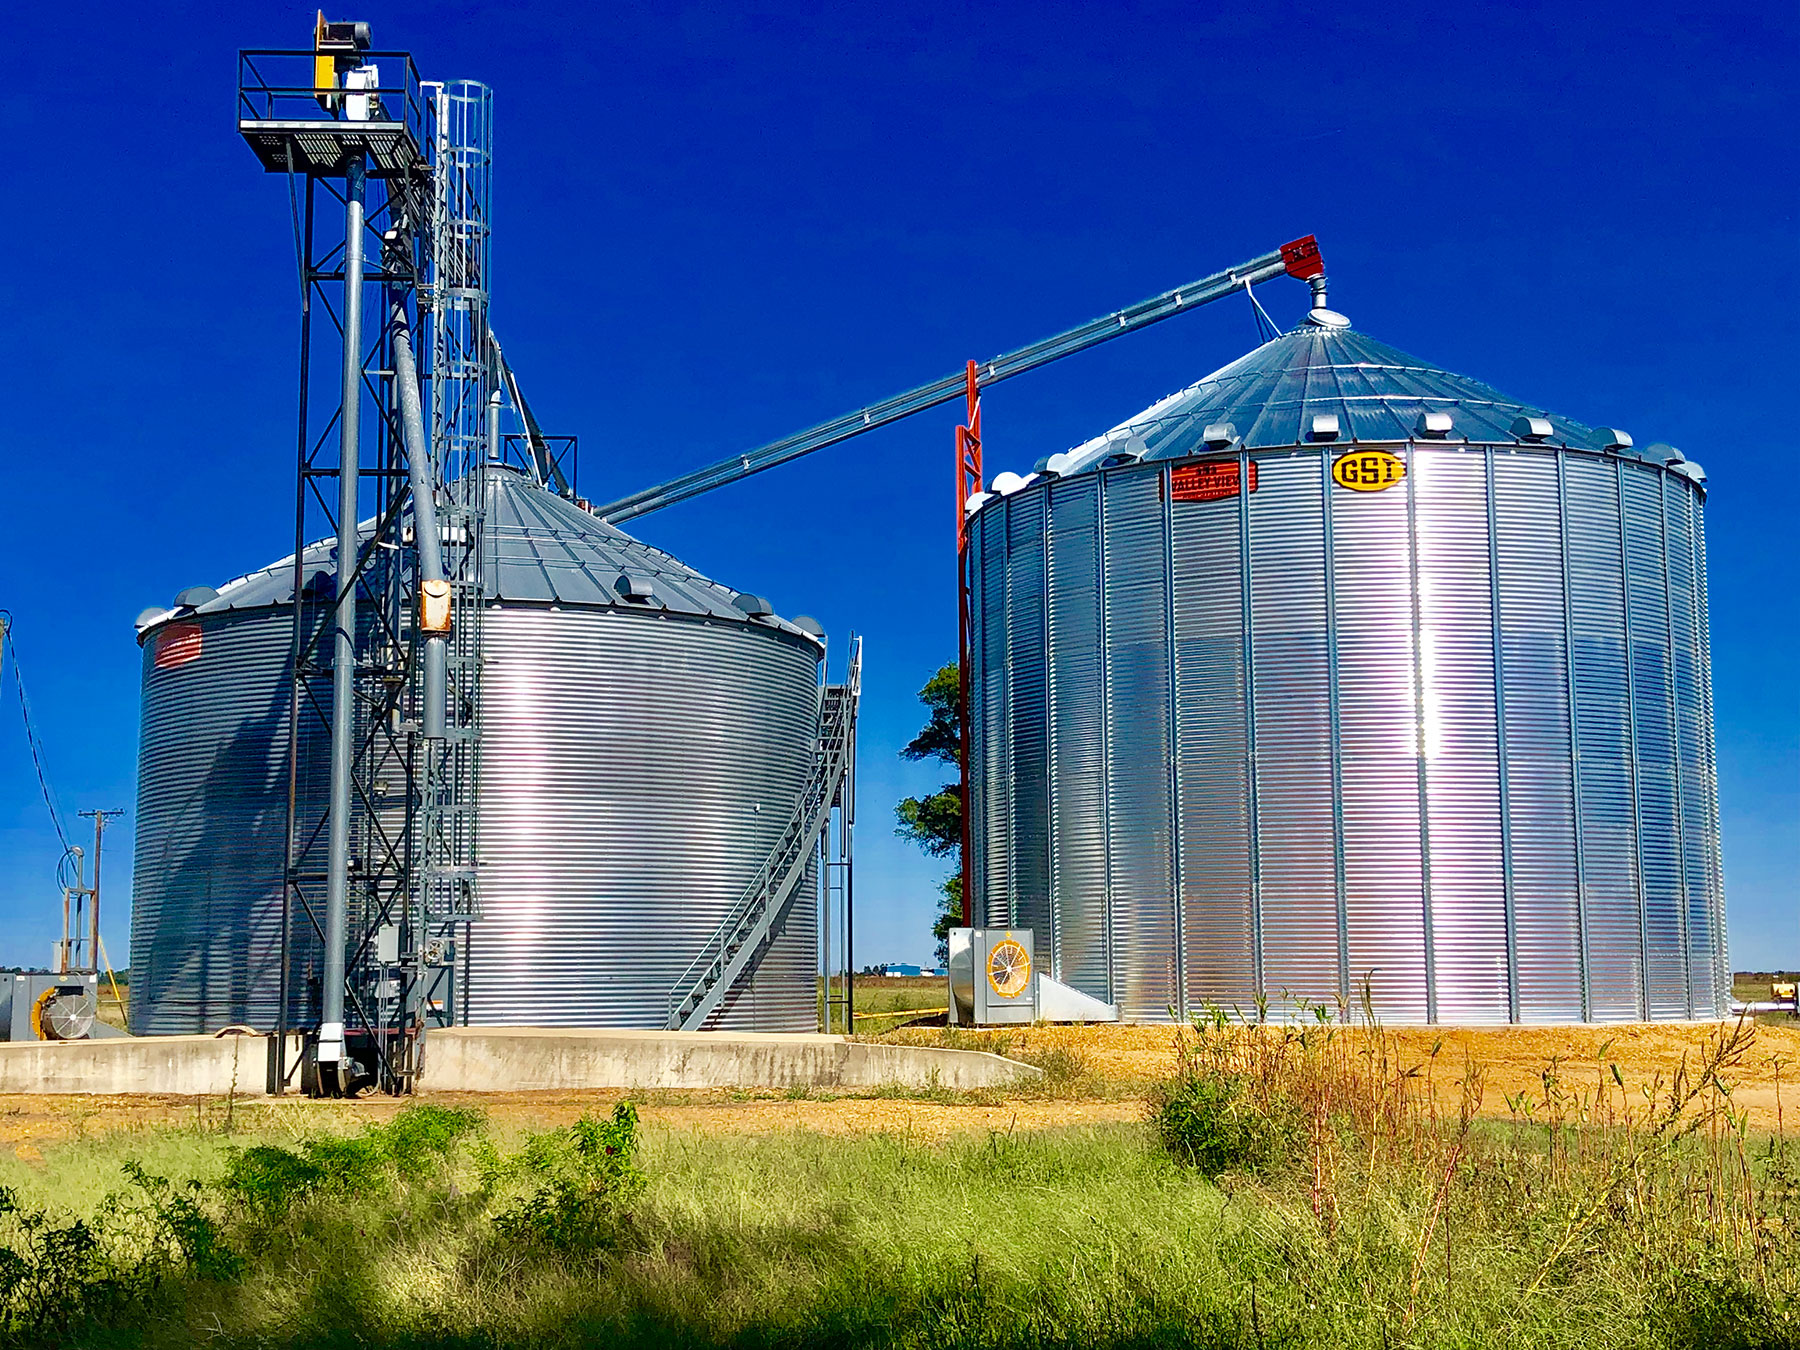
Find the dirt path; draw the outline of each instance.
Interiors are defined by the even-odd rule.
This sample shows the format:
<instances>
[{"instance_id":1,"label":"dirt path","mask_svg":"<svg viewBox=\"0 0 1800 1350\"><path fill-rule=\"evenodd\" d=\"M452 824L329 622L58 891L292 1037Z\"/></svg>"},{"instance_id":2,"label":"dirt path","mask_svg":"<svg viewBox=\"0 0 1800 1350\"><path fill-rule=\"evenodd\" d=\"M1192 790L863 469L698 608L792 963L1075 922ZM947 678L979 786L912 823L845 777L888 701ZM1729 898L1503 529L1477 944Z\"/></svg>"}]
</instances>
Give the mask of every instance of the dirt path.
<instances>
[{"instance_id":1,"label":"dirt path","mask_svg":"<svg viewBox=\"0 0 1800 1350\"><path fill-rule=\"evenodd\" d=\"M567 1124L583 1114L604 1113L623 1095L638 1098L644 1123L679 1131L748 1133L803 1129L839 1134L884 1132L934 1140L962 1133L1037 1129L1141 1119L1145 1109L1140 1099L1010 1100L994 1104L887 1098L792 1099L784 1097L735 1099L714 1093L659 1093L642 1102L643 1094L596 1091L428 1094L433 1103L479 1108L501 1128L540 1129ZM219 1129L227 1110L222 1100L148 1096L89 1097L0 1095L0 1145L33 1162L44 1147L74 1139L184 1127ZM301 1135L318 1129L390 1117L405 1102L371 1095L351 1102L240 1100L234 1107L239 1131Z\"/></svg>"},{"instance_id":2,"label":"dirt path","mask_svg":"<svg viewBox=\"0 0 1800 1350\"><path fill-rule=\"evenodd\" d=\"M1610 1079L1610 1066L1617 1065L1630 1093L1659 1079L1666 1085L1685 1059L1691 1069L1700 1059L1708 1041L1722 1033L1721 1023L1655 1023L1605 1026L1414 1028L1388 1032L1399 1070L1416 1069L1442 1105L1454 1110L1467 1064L1480 1067L1483 1082L1482 1115L1504 1117L1510 1114L1506 1099L1522 1092L1539 1103L1545 1095L1545 1073L1553 1071L1566 1090L1592 1090ZM1005 1033L1011 1052L1031 1057L1056 1048L1071 1051L1090 1072L1116 1081L1143 1082L1169 1073L1174 1064L1178 1029L1171 1026L1095 1026L1087 1027L1033 1027ZM1752 1129L1800 1128L1800 1021L1789 1025L1756 1025L1752 1044L1726 1076L1735 1106L1748 1111ZM942 1033L934 1031L901 1031L891 1038L932 1044Z\"/></svg>"},{"instance_id":3,"label":"dirt path","mask_svg":"<svg viewBox=\"0 0 1800 1350\"><path fill-rule=\"evenodd\" d=\"M1027 1130L1141 1119L1145 1107L1134 1089L1169 1072L1178 1032L1169 1026L1034 1027L1008 1033L1011 1051L1032 1057L1059 1048L1107 1086L1105 1092L1048 1097L1031 1092L997 1100L950 1101L879 1097L806 1098L717 1092L626 1094L613 1091L432 1094L433 1101L480 1108L501 1128L548 1128L612 1106L624 1094L637 1099L646 1123L679 1131L746 1132L805 1129L834 1133L889 1132L930 1139L995 1130ZM1629 1090L1673 1075L1685 1056L1692 1065L1718 1026L1664 1024L1605 1027L1412 1029L1393 1032L1390 1044L1402 1070L1415 1067L1444 1107L1453 1111L1466 1063L1481 1066L1484 1115L1507 1116L1506 1097L1524 1092L1540 1100L1551 1064L1567 1088L1593 1090L1618 1066ZM163 1096L49 1096L0 1094L0 1146L30 1161L46 1146L70 1139L182 1127L219 1128L227 1108L223 1100ZM1731 1075L1734 1105L1747 1111L1753 1130L1800 1127L1800 1026L1764 1025ZM365 1097L352 1102L242 1098L231 1108L244 1129L298 1135L333 1124L385 1118L404 1104L392 1098ZM894 1038L936 1042L941 1032L898 1032Z\"/></svg>"}]
</instances>

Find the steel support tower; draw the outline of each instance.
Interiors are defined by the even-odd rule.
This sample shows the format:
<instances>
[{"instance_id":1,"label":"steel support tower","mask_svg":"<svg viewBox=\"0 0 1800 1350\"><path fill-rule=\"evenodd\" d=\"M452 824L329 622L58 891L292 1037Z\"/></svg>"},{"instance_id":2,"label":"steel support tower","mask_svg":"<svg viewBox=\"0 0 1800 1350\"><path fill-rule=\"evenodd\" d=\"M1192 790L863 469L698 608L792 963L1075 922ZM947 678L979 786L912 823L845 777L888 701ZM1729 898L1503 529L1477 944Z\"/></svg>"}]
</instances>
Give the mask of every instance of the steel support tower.
<instances>
[{"instance_id":1,"label":"steel support tower","mask_svg":"<svg viewBox=\"0 0 1800 1350\"><path fill-rule=\"evenodd\" d=\"M417 1076L425 1027L452 1019L451 982L459 928L475 912L473 798L479 720L480 462L486 453L486 355L487 96L479 87L423 86L408 53L371 50L366 25L321 22L311 51L245 50L239 56L238 129L267 171L288 177L301 289L291 700L288 711L288 833L281 925L281 994L268 1085L336 1096L368 1083L404 1092ZM428 353L433 439L426 443L416 351ZM315 781L320 744L329 744L329 781ZM455 490L444 491L446 470L465 471ZM479 136L468 155L459 135ZM304 1031L297 1055L289 1032Z\"/></svg>"}]
</instances>

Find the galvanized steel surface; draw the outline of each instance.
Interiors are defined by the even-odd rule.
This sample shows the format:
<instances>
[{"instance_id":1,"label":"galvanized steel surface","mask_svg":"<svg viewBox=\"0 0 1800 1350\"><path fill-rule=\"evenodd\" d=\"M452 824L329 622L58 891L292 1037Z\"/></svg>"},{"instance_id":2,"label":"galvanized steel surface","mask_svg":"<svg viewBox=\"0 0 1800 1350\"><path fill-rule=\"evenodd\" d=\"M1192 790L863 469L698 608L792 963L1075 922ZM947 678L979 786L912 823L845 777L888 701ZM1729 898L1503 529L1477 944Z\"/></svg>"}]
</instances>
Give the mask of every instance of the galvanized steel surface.
<instances>
[{"instance_id":1,"label":"galvanized steel surface","mask_svg":"<svg viewBox=\"0 0 1800 1350\"><path fill-rule=\"evenodd\" d=\"M280 911L289 778L287 764L290 688L286 675L293 629L291 610L216 615L199 624L198 653L175 664L158 665L158 641L145 643L131 935L133 987L128 1018L135 1034L183 1034L243 1023L264 1031L273 1025L279 1000ZM328 749L324 726L310 713L303 721L300 789L314 819L324 810ZM318 1015L304 973L317 970L318 940L302 914L295 917L290 1014L295 1018Z\"/></svg>"},{"instance_id":2,"label":"galvanized steel surface","mask_svg":"<svg viewBox=\"0 0 1800 1350\"><path fill-rule=\"evenodd\" d=\"M1399 1022L1537 1022L1714 1016L1728 999L1705 606L1704 491L1664 464L1575 445L1588 434L1559 419L1550 443L1390 443L1409 473L1386 491L1354 492L1332 483L1333 443L1230 453L1255 491L1211 501L1171 500L1167 464L1132 463L1033 482L988 502L970 524L977 583L972 772L982 922L1033 926L1053 975L1141 1020L1195 1007L1358 1003L1366 981L1379 1015ZM1294 344L1309 369L1320 338Z\"/></svg>"},{"instance_id":3,"label":"galvanized steel surface","mask_svg":"<svg viewBox=\"0 0 1800 1350\"><path fill-rule=\"evenodd\" d=\"M741 612L733 592L506 471L489 475L490 607L483 622L482 895L487 917L473 925L460 998L476 1023L661 1026L672 983L754 872L793 808L811 766L818 729L820 645L787 621ZM143 627L143 711L133 922L135 1032L174 1033L274 1023L285 834L292 560L223 586L216 599L156 616ZM715 1021L736 1029L813 1030L817 1022L815 914L804 885L778 940ZM316 712L301 719L302 820L322 813L328 747ZM304 976L317 968L317 941L306 915L295 912L293 1018L317 1016ZM200 655L179 665L157 666L158 646L189 625L200 630ZM613 584L623 569L655 580L654 601L624 601ZM307 585L331 584L331 553L321 546L307 549Z\"/></svg>"},{"instance_id":4,"label":"galvanized steel surface","mask_svg":"<svg viewBox=\"0 0 1800 1350\"><path fill-rule=\"evenodd\" d=\"M501 608L485 620L484 731L481 777L483 917L469 938L469 1024L662 1027L676 979L719 925L781 833L808 778L818 726L818 649L801 638L634 613ZM748 988L729 997L716 1024L743 1029L806 1030L816 1028L816 917L804 889Z\"/></svg>"}]
</instances>

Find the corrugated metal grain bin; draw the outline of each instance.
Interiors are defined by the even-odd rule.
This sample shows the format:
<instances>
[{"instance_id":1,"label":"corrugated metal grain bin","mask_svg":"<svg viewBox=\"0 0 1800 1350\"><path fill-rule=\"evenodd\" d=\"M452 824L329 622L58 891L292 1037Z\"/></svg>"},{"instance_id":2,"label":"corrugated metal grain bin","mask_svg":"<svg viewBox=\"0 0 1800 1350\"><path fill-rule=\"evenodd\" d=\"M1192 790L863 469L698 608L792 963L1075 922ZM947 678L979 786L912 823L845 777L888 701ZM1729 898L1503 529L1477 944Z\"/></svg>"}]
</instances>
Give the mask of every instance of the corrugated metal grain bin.
<instances>
[{"instance_id":1,"label":"corrugated metal grain bin","mask_svg":"<svg viewBox=\"0 0 1800 1350\"><path fill-rule=\"evenodd\" d=\"M458 1020L476 1024L662 1027L675 983L772 850L811 773L819 727L821 642L774 615L748 615L732 592L505 469L490 469L486 502L483 718L479 797L482 918L470 927ZM188 603L142 622L144 698L133 924L134 1032L207 1032L232 1022L271 1026L279 997L279 932L286 819L292 561L185 599ZM748 1030L816 1029L816 920L802 890L781 931L748 979L729 996L713 1024ZM302 718L301 788L309 819L322 815L329 747L311 715ZM317 956L304 916L297 913L292 1016L308 1016ZM331 553L321 546L306 554L308 576L332 584ZM628 600L617 583L628 573L649 593Z\"/></svg>"},{"instance_id":2,"label":"corrugated metal grain bin","mask_svg":"<svg viewBox=\"0 0 1800 1350\"><path fill-rule=\"evenodd\" d=\"M1366 982L1377 1015L1396 1022L1502 1023L1718 1016L1729 999L1707 630L1703 473L1677 452L1531 408L1363 336L1326 312L1023 479L1003 477L973 515L972 840L982 923L1031 926L1054 975L1142 1020L1210 1004L1287 1014L1310 1004L1358 1006Z\"/></svg>"}]
</instances>

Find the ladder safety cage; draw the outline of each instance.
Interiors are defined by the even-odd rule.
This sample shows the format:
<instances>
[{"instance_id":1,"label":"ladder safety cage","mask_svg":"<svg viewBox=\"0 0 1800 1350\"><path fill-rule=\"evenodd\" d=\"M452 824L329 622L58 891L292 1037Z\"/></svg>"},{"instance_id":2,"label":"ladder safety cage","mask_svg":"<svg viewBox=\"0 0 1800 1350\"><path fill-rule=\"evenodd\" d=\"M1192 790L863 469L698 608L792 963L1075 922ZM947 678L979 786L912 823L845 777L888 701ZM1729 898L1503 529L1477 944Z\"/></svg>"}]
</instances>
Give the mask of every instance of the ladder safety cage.
<instances>
[{"instance_id":1,"label":"ladder safety cage","mask_svg":"<svg viewBox=\"0 0 1800 1350\"><path fill-rule=\"evenodd\" d=\"M775 844L740 897L670 991L667 1030L700 1030L761 958L776 926L784 919L807 873L819 858L835 810L853 810L855 731L861 679L861 640L853 638L844 681L822 687L820 731L810 776ZM848 865L847 847L842 860Z\"/></svg>"}]
</instances>

